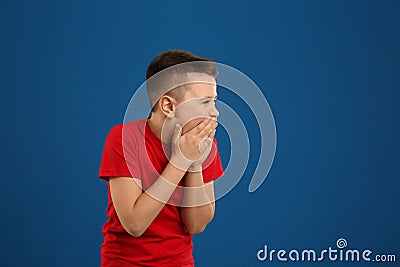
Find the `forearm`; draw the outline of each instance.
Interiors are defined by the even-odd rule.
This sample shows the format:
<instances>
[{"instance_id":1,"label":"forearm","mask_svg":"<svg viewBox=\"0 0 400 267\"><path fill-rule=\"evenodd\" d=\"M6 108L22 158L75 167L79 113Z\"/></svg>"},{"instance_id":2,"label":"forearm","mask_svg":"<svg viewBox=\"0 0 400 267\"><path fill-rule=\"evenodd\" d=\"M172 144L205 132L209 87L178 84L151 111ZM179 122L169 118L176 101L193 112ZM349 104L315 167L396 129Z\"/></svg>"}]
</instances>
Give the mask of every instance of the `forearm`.
<instances>
[{"instance_id":1,"label":"forearm","mask_svg":"<svg viewBox=\"0 0 400 267\"><path fill-rule=\"evenodd\" d=\"M171 164L167 164L166 168L164 170L156 181L144 192L138 197L132 208L132 212L131 229L134 229L135 236L140 236L149 226L157 216L168 201L176 188L178 184L183 177L186 172L175 167Z\"/></svg>"},{"instance_id":2,"label":"forearm","mask_svg":"<svg viewBox=\"0 0 400 267\"><path fill-rule=\"evenodd\" d=\"M205 185L203 181L202 171L198 172L189 172L185 174L185 187L183 192L182 207L181 212L183 220L189 232L193 234L202 232L206 226L212 219L214 215L215 207L213 187L212 183Z\"/></svg>"}]
</instances>

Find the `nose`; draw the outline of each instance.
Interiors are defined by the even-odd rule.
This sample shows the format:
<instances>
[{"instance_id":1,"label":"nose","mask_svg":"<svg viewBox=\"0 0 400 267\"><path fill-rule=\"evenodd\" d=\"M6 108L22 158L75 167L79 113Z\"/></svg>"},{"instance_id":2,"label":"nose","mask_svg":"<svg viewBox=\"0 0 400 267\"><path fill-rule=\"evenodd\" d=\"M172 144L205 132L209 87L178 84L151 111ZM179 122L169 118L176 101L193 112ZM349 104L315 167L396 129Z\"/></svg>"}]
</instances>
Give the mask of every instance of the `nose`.
<instances>
[{"instance_id":1,"label":"nose","mask_svg":"<svg viewBox=\"0 0 400 267\"><path fill-rule=\"evenodd\" d=\"M211 118L216 119L217 119L218 115L219 117L219 112L216 107L215 104L214 104L212 108L210 110L209 114Z\"/></svg>"}]
</instances>

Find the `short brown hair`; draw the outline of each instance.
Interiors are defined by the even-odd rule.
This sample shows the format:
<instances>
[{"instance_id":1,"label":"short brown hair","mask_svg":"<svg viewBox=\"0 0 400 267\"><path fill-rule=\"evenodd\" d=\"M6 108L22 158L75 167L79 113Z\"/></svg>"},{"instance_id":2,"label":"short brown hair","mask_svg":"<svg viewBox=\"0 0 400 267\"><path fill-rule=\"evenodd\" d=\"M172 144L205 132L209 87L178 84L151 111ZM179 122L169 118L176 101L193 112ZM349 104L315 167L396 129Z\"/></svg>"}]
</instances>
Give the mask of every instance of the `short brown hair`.
<instances>
[{"instance_id":1,"label":"short brown hair","mask_svg":"<svg viewBox=\"0 0 400 267\"><path fill-rule=\"evenodd\" d=\"M212 59L200 57L190 52L183 50L168 50L157 55L151 62L148 66L146 73L146 81L158 73L173 66L181 64L182 68L178 68L180 72L194 72L207 74L215 78L216 78L217 74L217 68L215 64ZM153 96L163 94L159 92L153 92L158 90L158 88L151 88L147 82L147 89L152 107L152 112L156 106L157 100L156 102ZM179 99L182 95L182 90L178 90L181 88L176 88L168 92L172 96ZM183 64L184 63L188 63L193 61L193 64Z\"/></svg>"}]
</instances>

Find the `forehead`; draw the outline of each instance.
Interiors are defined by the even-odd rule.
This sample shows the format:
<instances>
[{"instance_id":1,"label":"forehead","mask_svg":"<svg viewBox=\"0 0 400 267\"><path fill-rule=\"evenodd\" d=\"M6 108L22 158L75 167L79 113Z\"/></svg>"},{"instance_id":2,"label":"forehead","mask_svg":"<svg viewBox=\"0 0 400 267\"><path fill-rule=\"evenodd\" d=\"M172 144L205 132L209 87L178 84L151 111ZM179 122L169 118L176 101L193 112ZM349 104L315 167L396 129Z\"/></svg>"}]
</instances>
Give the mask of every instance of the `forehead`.
<instances>
[{"instance_id":1,"label":"forehead","mask_svg":"<svg viewBox=\"0 0 400 267\"><path fill-rule=\"evenodd\" d=\"M195 82L197 83L193 83L185 85L186 90L185 95L185 99L195 98L206 97L216 97L217 95L216 87L216 83L215 83Z\"/></svg>"}]
</instances>

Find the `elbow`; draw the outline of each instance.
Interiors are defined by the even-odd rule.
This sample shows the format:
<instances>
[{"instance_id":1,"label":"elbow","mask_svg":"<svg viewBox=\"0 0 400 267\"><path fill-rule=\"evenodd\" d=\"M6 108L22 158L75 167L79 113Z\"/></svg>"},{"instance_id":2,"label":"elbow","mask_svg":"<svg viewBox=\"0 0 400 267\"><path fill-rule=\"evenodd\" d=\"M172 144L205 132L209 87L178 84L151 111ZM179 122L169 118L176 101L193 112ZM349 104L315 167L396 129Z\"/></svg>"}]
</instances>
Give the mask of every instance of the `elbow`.
<instances>
[{"instance_id":1,"label":"elbow","mask_svg":"<svg viewBox=\"0 0 400 267\"><path fill-rule=\"evenodd\" d=\"M202 226L196 226L188 227L187 229L190 234L192 234L192 235L201 233L205 230L206 226L206 225Z\"/></svg>"},{"instance_id":2,"label":"elbow","mask_svg":"<svg viewBox=\"0 0 400 267\"><path fill-rule=\"evenodd\" d=\"M145 232L144 231L138 230L131 230L127 231L127 232L134 237L139 238L137 237L143 236L141 235Z\"/></svg>"},{"instance_id":3,"label":"elbow","mask_svg":"<svg viewBox=\"0 0 400 267\"><path fill-rule=\"evenodd\" d=\"M210 217L203 221L202 222L198 220L195 221L191 220L184 220L186 227L187 231L191 234L198 234L203 232L208 224L213 218L213 216L210 216Z\"/></svg>"},{"instance_id":4,"label":"elbow","mask_svg":"<svg viewBox=\"0 0 400 267\"><path fill-rule=\"evenodd\" d=\"M124 227L127 232L134 237L138 237L142 236L145 231L146 231L147 227L145 227L142 225L137 223L133 223L125 227Z\"/></svg>"}]
</instances>

